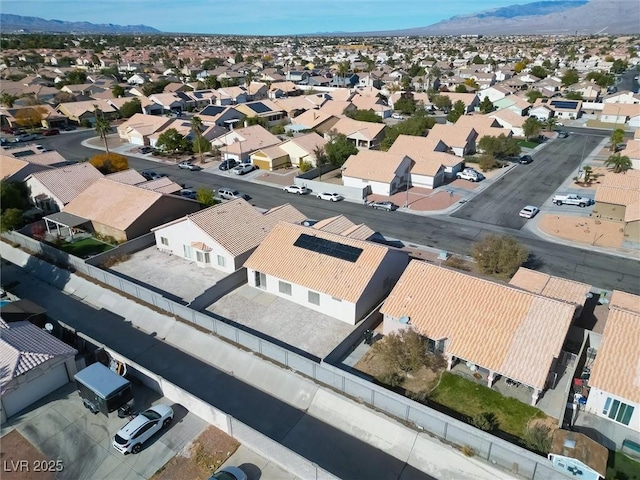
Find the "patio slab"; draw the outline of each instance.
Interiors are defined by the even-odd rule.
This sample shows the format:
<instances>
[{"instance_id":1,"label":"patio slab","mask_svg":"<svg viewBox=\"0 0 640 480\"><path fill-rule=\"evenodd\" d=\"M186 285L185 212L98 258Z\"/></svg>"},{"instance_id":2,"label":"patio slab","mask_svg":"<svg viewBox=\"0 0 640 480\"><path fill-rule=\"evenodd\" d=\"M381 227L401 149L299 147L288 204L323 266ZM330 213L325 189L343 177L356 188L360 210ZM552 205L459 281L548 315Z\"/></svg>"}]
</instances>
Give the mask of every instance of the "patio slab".
<instances>
[{"instance_id":1,"label":"patio slab","mask_svg":"<svg viewBox=\"0 0 640 480\"><path fill-rule=\"evenodd\" d=\"M211 312L258 331L323 359L329 353L356 327L284 299L245 284L217 301L206 309Z\"/></svg>"}]
</instances>

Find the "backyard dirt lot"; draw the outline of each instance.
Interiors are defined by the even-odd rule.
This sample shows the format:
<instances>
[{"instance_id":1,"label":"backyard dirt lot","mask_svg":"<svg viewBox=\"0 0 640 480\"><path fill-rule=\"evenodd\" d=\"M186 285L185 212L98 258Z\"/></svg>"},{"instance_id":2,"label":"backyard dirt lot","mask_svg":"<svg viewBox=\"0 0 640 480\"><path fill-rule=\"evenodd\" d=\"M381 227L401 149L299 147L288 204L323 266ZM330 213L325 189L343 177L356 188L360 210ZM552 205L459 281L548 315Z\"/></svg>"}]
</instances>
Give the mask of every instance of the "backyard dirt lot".
<instances>
[{"instance_id":1,"label":"backyard dirt lot","mask_svg":"<svg viewBox=\"0 0 640 480\"><path fill-rule=\"evenodd\" d=\"M2 446L0 454L0 459L2 463L2 473L1 478L4 480L53 480L56 476L56 470L64 471L64 465L48 458L39 451L16 430L12 430L11 432L1 438L0 442Z\"/></svg>"}]
</instances>

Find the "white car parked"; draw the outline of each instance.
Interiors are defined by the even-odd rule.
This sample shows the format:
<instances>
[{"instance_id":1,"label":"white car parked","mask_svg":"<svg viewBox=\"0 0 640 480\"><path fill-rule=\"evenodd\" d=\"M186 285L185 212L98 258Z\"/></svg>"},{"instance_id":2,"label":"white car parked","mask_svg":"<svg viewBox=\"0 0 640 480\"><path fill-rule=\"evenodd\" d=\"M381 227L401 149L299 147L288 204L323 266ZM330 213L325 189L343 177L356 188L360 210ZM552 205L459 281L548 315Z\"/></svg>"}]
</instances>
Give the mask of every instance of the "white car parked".
<instances>
[{"instance_id":1,"label":"white car parked","mask_svg":"<svg viewBox=\"0 0 640 480\"><path fill-rule=\"evenodd\" d=\"M154 434L167 427L171 424L174 414L172 408L166 405L156 405L139 414L118 431L113 440L113 447L120 452L124 454L133 453L135 454L141 451L143 443L150 439Z\"/></svg>"},{"instance_id":2,"label":"white car parked","mask_svg":"<svg viewBox=\"0 0 640 480\"><path fill-rule=\"evenodd\" d=\"M232 172L237 175L244 175L251 172L256 168L253 164L244 163L237 166L232 169Z\"/></svg>"},{"instance_id":3,"label":"white car parked","mask_svg":"<svg viewBox=\"0 0 640 480\"><path fill-rule=\"evenodd\" d=\"M283 188L284 192L297 194L301 195L306 194L310 191L304 186L294 185L290 185Z\"/></svg>"},{"instance_id":4,"label":"white car parked","mask_svg":"<svg viewBox=\"0 0 640 480\"><path fill-rule=\"evenodd\" d=\"M324 192L317 194L317 198L334 202L340 201L344 199L344 197L337 193Z\"/></svg>"},{"instance_id":5,"label":"white car parked","mask_svg":"<svg viewBox=\"0 0 640 480\"><path fill-rule=\"evenodd\" d=\"M527 205L529 206L525 206L519 213L519 216L525 218L530 219L534 217L539 211L538 207Z\"/></svg>"}]
</instances>

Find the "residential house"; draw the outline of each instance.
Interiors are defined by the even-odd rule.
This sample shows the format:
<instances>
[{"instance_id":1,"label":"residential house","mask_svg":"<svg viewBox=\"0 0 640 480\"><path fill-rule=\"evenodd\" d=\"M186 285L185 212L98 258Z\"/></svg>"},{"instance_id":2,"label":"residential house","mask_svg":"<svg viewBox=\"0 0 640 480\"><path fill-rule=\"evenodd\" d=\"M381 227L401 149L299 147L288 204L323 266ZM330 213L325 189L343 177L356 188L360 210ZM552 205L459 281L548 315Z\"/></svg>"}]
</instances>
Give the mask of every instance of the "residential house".
<instances>
[{"instance_id":1,"label":"residential house","mask_svg":"<svg viewBox=\"0 0 640 480\"><path fill-rule=\"evenodd\" d=\"M281 222L272 229L245 263L249 285L350 324L354 325L371 311L387 294L400 276L408 261L407 253L397 249L312 228Z\"/></svg>"},{"instance_id":2,"label":"residential house","mask_svg":"<svg viewBox=\"0 0 640 480\"><path fill-rule=\"evenodd\" d=\"M546 99L548 98L538 98L531 109L529 113L530 116L535 116L544 121L552 116L561 119L568 119L572 120L580 118L582 111L582 101L576 100L568 100L560 98ZM546 107L546 109L552 113L547 113L543 107Z\"/></svg>"},{"instance_id":3,"label":"residential house","mask_svg":"<svg viewBox=\"0 0 640 480\"><path fill-rule=\"evenodd\" d=\"M43 329L27 321L7 322L0 318L0 420L3 424L10 418L60 387L68 383L76 372L75 356L77 351Z\"/></svg>"},{"instance_id":4,"label":"residential house","mask_svg":"<svg viewBox=\"0 0 640 480\"><path fill-rule=\"evenodd\" d=\"M628 140L624 149L619 152L620 156L625 156L629 158L632 164L632 168L636 170L640 170L640 138L635 138L631 140ZM640 137L640 129L636 129L636 137Z\"/></svg>"},{"instance_id":5,"label":"residential house","mask_svg":"<svg viewBox=\"0 0 640 480\"><path fill-rule=\"evenodd\" d=\"M87 162L36 172L27 177L25 181L28 191L29 201L36 207L47 213L59 212L71 201L94 182L99 179L103 178L103 174L98 171L94 166Z\"/></svg>"},{"instance_id":6,"label":"residential house","mask_svg":"<svg viewBox=\"0 0 640 480\"><path fill-rule=\"evenodd\" d=\"M60 103L56 109L60 114L66 116L68 120L77 124L81 124L87 122L92 125L96 122L96 110L100 111L99 115L102 115L106 118L112 120L116 118L117 110L110 104L103 100L92 100L90 101Z\"/></svg>"},{"instance_id":7,"label":"residential house","mask_svg":"<svg viewBox=\"0 0 640 480\"><path fill-rule=\"evenodd\" d=\"M291 162L288 153L278 145L272 146L257 150L250 155L250 163L262 170L272 171L290 166Z\"/></svg>"},{"instance_id":8,"label":"residential house","mask_svg":"<svg viewBox=\"0 0 640 480\"><path fill-rule=\"evenodd\" d=\"M162 177L156 179L145 181L135 184L137 187L163 194L172 194L177 195L183 188L182 186L174 182L168 177Z\"/></svg>"},{"instance_id":9,"label":"residential house","mask_svg":"<svg viewBox=\"0 0 640 480\"><path fill-rule=\"evenodd\" d=\"M497 120L487 115L463 115L456 121L455 126L463 130L473 129L477 133L476 142L479 142L484 136L493 137L498 137L503 134L506 137L511 137L512 133L510 129L503 128Z\"/></svg>"},{"instance_id":10,"label":"residential house","mask_svg":"<svg viewBox=\"0 0 640 480\"><path fill-rule=\"evenodd\" d=\"M526 117L518 114L511 109L505 108L488 114L489 118L494 118L501 127L509 130L514 137L524 137L524 131L523 127Z\"/></svg>"},{"instance_id":11,"label":"residential house","mask_svg":"<svg viewBox=\"0 0 640 480\"><path fill-rule=\"evenodd\" d=\"M497 110L508 109L521 116L525 116L529 115L531 104L524 98L517 95L511 95L502 99L495 101L494 106Z\"/></svg>"},{"instance_id":12,"label":"residential house","mask_svg":"<svg viewBox=\"0 0 640 480\"><path fill-rule=\"evenodd\" d=\"M618 92L605 96L602 101L604 103L612 103L635 104L640 104L640 94L629 91L618 91Z\"/></svg>"},{"instance_id":13,"label":"residential house","mask_svg":"<svg viewBox=\"0 0 640 480\"><path fill-rule=\"evenodd\" d=\"M574 305L421 261L412 260L380 310L384 317L383 327L384 335L411 327L427 340L429 350L442 354L446 359L450 370L458 360L487 380L487 386L491 388L498 375L521 383L533 389L531 405L535 405L540 395L552 382L552 373L560 356L564 342L574 314ZM495 298L500 298L501 308L496 309Z\"/></svg>"},{"instance_id":14,"label":"residential house","mask_svg":"<svg viewBox=\"0 0 640 480\"><path fill-rule=\"evenodd\" d=\"M476 146L477 132L471 127L467 127L461 128L456 125L435 124L428 134L428 138L438 139L448 146L451 152L459 157L463 157L475 152Z\"/></svg>"},{"instance_id":15,"label":"residential house","mask_svg":"<svg viewBox=\"0 0 640 480\"><path fill-rule=\"evenodd\" d=\"M604 123L609 123L623 125L628 124L632 127L640 127L638 121L640 118L640 104L618 103L604 103L600 117L600 121Z\"/></svg>"},{"instance_id":16,"label":"residential house","mask_svg":"<svg viewBox=\"0 0 640 480\"><path fill-rule=\"evenodd\" d=\"M339 216L332 217L316 222L312 227L313 229L335 234L359 240L370 240L377 233L365 224L356 224L354 223L343 215L337 215Z\"/></svg>"},{"instance_id":17,"label":"residential house","mask_svg":"<svg viewBox=\"0 0 640 480\"><path fill-rule=\"evenodd\" d=\"M487 98L493 103L506 97L516 92L505 85L499 84L498 85L494 85L487 88L483 89L478 92L478 96L481 101Z\"/></svg>"},{"instance_id":18,"label":"residential house","mask_svg":"<svg viewBox=\"0 0 640 480\"><path fill-rule=\"evenodd\" d=\"M294 137L280 144L279 148L287 152L291 165L298 167L303 162L310 163L314 168L316 165L316 153L319 149L324 151L324 148L327 142L325 138L314 132L312 132L307 134Z\"/></svg>"},{"instance_id":19,"label":"residential house","mask_svg":"<svg viewBox=\"0 0 640 480\"><path fill-rule=\"evenodd\" d=\"M4 155L15 158L19 158L33 164L43 167L58 167L66 165L70 163L56 151L49 151L43 152L37 149L35 149L33 145L29 145L20 147L9 150L2 150Z\"/></svg>"},{"instance_id":20,"label":"residential house","mask_svg":"<svg viewBox=\"0 0 640 480\"><path fill-rule=\"evenodd\" d=\"M152 229L154 233L157 249L185 259L195 261L196 265L206 268L212 268L231 273L241 268L249 256L278 222L300 223L307 217L289 204L276 207L265 212L261 212L243 199L238 199L213 206Z\"/></svg>"},{"instance_id":21,"label":"residential house","mask_svg":"<svg viewBox=\"0 0 640 480\"><path fill-rule=\"evenodd\" d=\"M166 117L136 113L123 123L117 126L117 131L120 139L135 145L150 145L149 136L159 131L165 130L163 129L172 122L172 119Z\"/></svg>"},{"instance_id":22,"label":"residential house","mask_svg":"<svg viewBox=\"0 0 640 480\"><path fill-rule=\"evenodd\" d=\"M640 296L620 291L614 291L609 301L609 311L599 347L592 367L588 383L590 388L585 409L586 411L625 426L637 435L640 431L640 384L637 379L640 362Z\"/></svg>"},{"instance_id":23,"label":"residential house","mask_svg":"<svg viewBox=\"0 0 640 480\"><path fill-rule=\"evenodd\" d=\"M245 115L238 111L233 107L226 107L215 105L209 105L199 112L198 115L203 122L212 123L219 127L230 129L233 129L237 124L242 125L241 122L244 119Z\"/></svg>"},{"instance_id":24,"label":"residential house","mask_svg":"<svg viewBox=\"0 0 640 480\"><path fill-rule=\"evenodd\" d=\"M274 100L280 98L285 98L291 96L297 96L303 92L297 88L296 84L290 81L286 81L284 82L276 82L272 83L269 89L267 94L268 98Z\"/></svg>"},{"instance_id":25,"label":"residential house","mask_svg":"<svg viewBox=\"0 0 640 480\"><path fill-rule=\"evenodd\" d=\"M436 188L443 184L446 178L455 178L457 172L461 170L464 159L448 152L449 148L444 142L435 136L423 137L404 135L399 135L388 151L390 153L407 155L413 162L410 172L410 184L415 187L430 188Z\"/></svg>"},{"instance_id":26,"label":"residential house","mask_svg":"<svg viewBox=\"0 0 640 480\"><path fill-rule=\"evenodd\" d=\"M149 96L149 100L150 100L158 105L162 106L164 113L180 113L185 110L187 106L185 98L178 94L178 92L172 92L170 93L165 93L153 94Z\"/></svg>"},{"instance_id":27,"label":"residential house","mask_svg":"<svg viewBox=\"0 0 640 480\"><path fill-rule=\"evenodd\" d=\"M629 242L640 243L640 170L629 170L623 174L609 173L603 177L601 184L596 187L595 204L591 216L621 222L625 237Z\"/></svg>"},{"instance_id":28,"label":"residential house","mask_svg":"<svg viewBox=\"0 0 640 480\"><path fill-rule=\"evenodd\" d=\"M313 130L323 134L331 130L340 119L336 116L314 109L310 109L295 117L290 119L291 123L290 125L285 126L285 129L296 131L305 130Z\"/></svg>"},{"instance_id":29,"label":"residential house","mask_svg":"<svg viewBox=\"0 0 640 480\"><path fill-rule=\"evenodd\" d=\"M347 139L353 142L358 149L376 149L384 138L386 131L386 126L381 123L364 122L345 117L337 121L333 126L329 132L325 133L325 138L329 141L333 132L345 135Z\"/></svg>"},{"instance_id":30,"label":"residential house","mask_svg":"<svg viewBox=\"0 0 640 480\"><path fill-rule=\"evenodd\" d=\"M247 127L235 129L219 137L212 141L212 145L218 147L220 150L223 160L232 159L242 162L249 160L251 154L258 150L273 146L282 143L280 139L259 125L255 125Z\"/></svg>"},{"instance_id":31,"label":"residential house","mask_svg":"<svg viewBox=\"0 0 640 480\"><path fill-rule=\"evenodd\" d=\"M358 85L359 81L359 75L354 73L349 73L344 76L336 75L332 77L330 82L330 86L334 87L347 88L352 88Z\"/></svg>"},{"instance_id":32,"label":"residential house","mask_svg":"<svg viewBox=\"0 0 640 480\"><path fill-rule=\"evenodd\" d=\"M3 151L0 151L0 180L8 182L22 182L33 173L44 170L50 169L50 167L29 162L23 159L19 159L9 155L5 155Z\"/></svg>"},{"instance_id":33,"label":"residential house","mask_svg":"<svg viewBox=\"0 0 640 480\"><path fill-rule=\"evenodd\" d=\"M351 155L342 166L342 181L344 186L362 189L369 186L369 193L387 196L395 194L401 186L409 184L409 172L413 163L411 159L405 155L379 151L367 150L361 150L355 155Z\"/></svg>"},{"instance_id":34,"label":"residential house","mask_svg":"<svg viewBox=\"0 0 640 480\"><path fill-rule=\"evenodd\" d=\"M442 92L441 91L440 95L448 97L450 100L452 105L456 105L456 102L461 101L465 106L464 113L469 113L475 111L476 107L478 107L480 102L478 95L471 93Z\"/></svg>"},{"instance_id":35,"label":"residential house","mask_svg":"<svg viewBox=\"0 0 640 480\"><path fill-rule=\"evenodd\" d=\"M349 112L355 111L358 108L349 100L333 100L333 99L321 104L320 111L324 113L332 115L338 117L343 117ZM341 90L347 92L349 90Z\"/></svg>"},{"instance_id":36,"label":"residential house","mask_svg":"<svg viewBox=\"0 0 640 480\"><path fill-rule=\"evenodd\" d=\"M236 105L234 108L239 112L243 114L248 118L257 118L265 120L270 127L283 122L286 118L286 113L279 108L278 105L270 100L263 100L261 101L249 102Z\"/></svg>"},{"instance_id":37,"label":"residential house","mask_svg":"<svg viewBox=\"0 0 640 480\"><path fill-rule=\"evenodd\" d=\"M123 242L137 237L147 233L153 228L159 225L199 210L200 206L196 201L171 195L164 194L103 178L96 181L78 195L64 207L61 213L85 220L84 225L89 224L93 232L106 236L112 237L118 242ZM58 217L54 214L53 219L48 221L55 221Z\"/></svg>"}]
</instances>

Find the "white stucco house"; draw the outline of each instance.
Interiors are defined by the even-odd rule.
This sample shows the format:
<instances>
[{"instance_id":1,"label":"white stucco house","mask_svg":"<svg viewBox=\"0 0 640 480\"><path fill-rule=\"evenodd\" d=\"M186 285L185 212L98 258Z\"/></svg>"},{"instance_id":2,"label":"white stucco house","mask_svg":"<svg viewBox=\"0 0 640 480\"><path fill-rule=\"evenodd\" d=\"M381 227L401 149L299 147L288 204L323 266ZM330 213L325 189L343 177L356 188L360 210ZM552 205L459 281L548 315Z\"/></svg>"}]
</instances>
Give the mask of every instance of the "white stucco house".
<instances>
[{"instance_id":1,"label":"white stucco house","mask_svg":"<svg viewBox=\"0 0 640 480\"><path fill-rule=\"evenodd\" d=\"M243 199L237 199L213 206L152 229L158 250L192 261L199 267L215 269L231 273L241 268L246 260L273 227L280 221L299 223L307 217L289 204L276 207L263 213Z\"/></svg>"},{"instance_id":2,"label":"white stucco house","mask_svg":"<svg viewBox=\"0 0 640 480\"><path fill-rule=\"evenodd\" d=\"M350 324L354 325L382 301L395 284L408 262L407 253L378 244L299 225L282 222L273 228L245 263L249 285Z\"/></svg>"},{"instance_id":3,"label":"white stucco house","mask_svg":"<svg viewBox=\"0 0 640 480\"><path fill-rule=\"evenodd\" d=\"M635 432L640 434L640 384L637 380L638 367L640 363L640 296L614 290L610 300L610 310L592 368L589 383L590 388L585 409L589 412L626 427Z\"/></svg>"},{"instance_id":4,"label":"white stucco house","mask_svg":"<svg viewBox=\"0 0 640 480\"><path fill-rule=\"evenodd\" d=\"M373 194L389 196L397 192L400 187L409 181L409 171L413 163L411 159L405 155L373 150L361 150L355 155L351 155L344 164L342 168L342 180L344 186L362 189L368 187Z\"/></svg>"}]
</instances>

